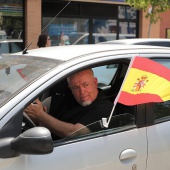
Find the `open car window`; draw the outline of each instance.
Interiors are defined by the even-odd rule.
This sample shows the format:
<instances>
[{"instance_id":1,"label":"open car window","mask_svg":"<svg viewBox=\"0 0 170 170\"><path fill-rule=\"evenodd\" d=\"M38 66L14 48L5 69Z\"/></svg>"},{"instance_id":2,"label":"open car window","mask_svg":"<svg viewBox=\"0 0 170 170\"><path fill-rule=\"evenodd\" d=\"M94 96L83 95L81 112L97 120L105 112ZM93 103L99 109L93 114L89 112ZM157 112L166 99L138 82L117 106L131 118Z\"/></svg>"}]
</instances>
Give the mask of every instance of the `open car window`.
<instances>
[{"instance_id":1,"label":"open car window","mask_svg":"<svg viewBox=\"0 0 170 170\"><path fill-rule=\"evenodd\" d=\"M115 74L119 66L118 64L109 64L111 65L107 65L96 67L93 68L94 76L98 78L98 81L99 87L105 85L103 86L109 85Z\"/></svg>"},{"instance_id":2,"label":"open car window","mask_svg":"<svg viewBox=\"0 0 170 170\"><path fill-rule=\"evenodd\" d=\"M110 135L108 134L116 133L130 129L136 127L135 122L135 118L132 114L126 113L125 114L117 115L113 116L110 121L108 128L104 127L102 121L103 120L100 120L96 122L92 123L88 125L83 128L82 128L70 135L58 141L61 142L72 140L85 140L93 137L97 137L105 135Z\"/></svg>"}]
</instances>

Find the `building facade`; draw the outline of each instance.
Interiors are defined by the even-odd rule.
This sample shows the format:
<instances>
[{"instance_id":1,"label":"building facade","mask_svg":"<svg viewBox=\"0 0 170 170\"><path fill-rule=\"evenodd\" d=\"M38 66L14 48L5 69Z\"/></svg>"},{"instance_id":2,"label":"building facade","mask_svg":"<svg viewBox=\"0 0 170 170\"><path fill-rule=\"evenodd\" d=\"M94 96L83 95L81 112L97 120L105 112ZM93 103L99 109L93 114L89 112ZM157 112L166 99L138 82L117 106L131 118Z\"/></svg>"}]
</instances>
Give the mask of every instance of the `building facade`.
<instances>
[{"instance_id":1,"label":"building facade","mask_svg":"<svg viewBox=\"0 0 170 170\"><path fill-rule=\"evenodd\" d=\"M21 37L24 41L24 45L25 47L31 43L32 43L29 49L37 48L37 42L38 36L42 33L48 33L52 40L52 45L59 45L60 39L61 34L66 34L69 38L70 44L77 44L96 43L108 40L116 39L140 37L147 38L149 28L151 28L150 34L150 38L169 38L169 32L170 24L167 17L170 13L169 11L165 13L161 14L162 20L156 24L152 25L149 24L149 20L145 18L145 13L141 11L138 11L126 5L123 0L78 0L70 1L62 0L5 0L0 0L0 6L1 4L0 13L0 29L4 30L8 25L15 26L14 30L22 30L22 37ZM17 20L17 17L13 15L13 21L9 22L9 17L8 18L4 15L8 15L3 12L5 4L7 7L7 2L9 7L13 6L15 8L20 7L20 15ZM20 27L16 27L16 25L20 25ZM10 11L11 7L7 10Z\"/></svg>"}]
</instances>

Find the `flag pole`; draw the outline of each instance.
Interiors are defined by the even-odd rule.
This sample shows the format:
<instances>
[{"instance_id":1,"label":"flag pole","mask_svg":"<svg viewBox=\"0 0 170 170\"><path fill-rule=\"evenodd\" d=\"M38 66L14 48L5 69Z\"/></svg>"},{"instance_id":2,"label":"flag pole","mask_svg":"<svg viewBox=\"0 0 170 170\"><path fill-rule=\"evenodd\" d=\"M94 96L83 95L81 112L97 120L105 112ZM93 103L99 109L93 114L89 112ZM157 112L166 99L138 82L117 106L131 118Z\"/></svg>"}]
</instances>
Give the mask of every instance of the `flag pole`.
<instances>
[{"instance_id":1,"label":"flag pole","mask_svg":"<svg viewBox=\"0 0 170 170\"><path fill-rule=\"evenodd\" d=\"M116 105L114 104L110 115L107 123L107 118L102 118L102 122L104 127L108 128L110 121L114 111Z\"/></svg>"},{"instance_id":2,"label":"flag pole","mask_svg":"<svg viewBox=\"0 0 170 170\"><path fill-rule=\"evenodd\" d=\"M133 63L136 56L132 57L132 58L130 62L129 66L124 79L120 89L117 96L116 97L114 101L114 104L111 112L109 118L107 122L107 118L102 118L102 122L104 127L108 128L111 118L115 109L117 103L120 96L120 94L122 90L122 88L126 80L126 78Z\"/></svg>"}]
</instances>

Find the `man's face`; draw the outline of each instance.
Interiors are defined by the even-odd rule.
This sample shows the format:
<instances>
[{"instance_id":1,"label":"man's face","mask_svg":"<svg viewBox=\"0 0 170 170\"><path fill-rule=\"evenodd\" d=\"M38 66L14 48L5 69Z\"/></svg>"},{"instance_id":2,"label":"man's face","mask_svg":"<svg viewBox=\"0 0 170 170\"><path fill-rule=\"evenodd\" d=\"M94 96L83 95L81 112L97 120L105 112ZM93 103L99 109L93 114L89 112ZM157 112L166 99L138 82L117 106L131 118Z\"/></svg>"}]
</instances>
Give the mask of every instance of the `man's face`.
<instances>
[{"instance_id":1,"label":"man's face","mask_svg":"<svg viewBox=\"0 0 170 170\"><path fill-rule=\"evenodd\" d=\"M98 93L97 84L97 78L94 78L92 72L88 70L81 72L74 75L70 77L69 84L69 86L75 98L80 105L85 106L90 105L96 98Z\"/></svg>"}]
</instances>

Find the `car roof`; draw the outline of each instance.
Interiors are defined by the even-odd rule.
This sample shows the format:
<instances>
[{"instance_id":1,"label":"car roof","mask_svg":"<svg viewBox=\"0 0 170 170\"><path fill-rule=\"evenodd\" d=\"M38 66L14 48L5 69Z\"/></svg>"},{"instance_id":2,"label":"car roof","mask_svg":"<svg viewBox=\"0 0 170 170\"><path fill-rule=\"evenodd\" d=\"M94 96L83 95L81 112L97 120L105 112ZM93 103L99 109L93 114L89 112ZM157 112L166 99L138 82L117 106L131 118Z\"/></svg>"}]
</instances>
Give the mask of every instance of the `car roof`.
<instances>
[{"instance_id":1,"label":"car roof","mask_svg":"<svg viewBox=\"0 0 170 170\"><path fill-rule=\"evenodd\" d=\"M123 44L134 44L144 42L170 42L170 39L160 38L132 38L130 39L123 39L108 41L103 42L100 44L109 44L107 43L112 44L116 43Z\"/></svg>"},{"instance_id":2,"label":"car roof","mask_svg":"<svg viewBox=\"0 0 170 170\"><path fill-rule=\"evenodd\" d=\"M131 50L137 53L143 52L143 49L149 49L154 52L161 52L161 49L165 49L168 50L167 53L170 53L170 48L164 47L160 47L141 45L114 45L114 46L110 44L106 45L102 44L91 44L93 45L88 44L86 45L76 45L58 46L54 46L50 47L40 48L29 50L24 55L34 56L39 57L49 58L58 60L63 61L67 61L77 57L84 56L90 54L92 54L104 52L115 51L115 55L117 53L123 53L123 51L127 50ZM18 52L20 53L15 53L15 55L23 55L22 52Z\"/></svg>"}]
</instances>

